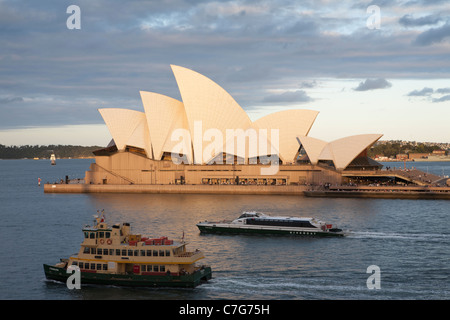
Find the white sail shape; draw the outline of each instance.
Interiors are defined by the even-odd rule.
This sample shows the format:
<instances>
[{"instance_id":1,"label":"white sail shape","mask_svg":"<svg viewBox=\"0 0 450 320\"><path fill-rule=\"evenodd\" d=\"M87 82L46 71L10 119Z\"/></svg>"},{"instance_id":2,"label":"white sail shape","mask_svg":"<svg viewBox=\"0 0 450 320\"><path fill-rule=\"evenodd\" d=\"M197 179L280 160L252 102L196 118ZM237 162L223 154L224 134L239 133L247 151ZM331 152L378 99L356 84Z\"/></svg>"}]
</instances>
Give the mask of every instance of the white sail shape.
<instances>
[{"instance_id":1,"label":"white sail shape","mask_svg":"<svg viewBox=\"0 0 450 320\"><path fill-rule=\"evenodd\" d=\"M195 163L206 163L213 158L226 150L226 129L232 130L239 129L246 130L251 127L251 121L246 113L233 98L229 93L210 79L192 70L180 66L170 65L175 76L182 98L191 134L193 139ZM212 156L204 158L203 151L214 142L204 141L203 136L208 131L207 136L215 132L222 134L222 141L213 152Z\"/></svg>"},{"instance_id":2,"label":"white sail shape","mask_svg":"<svg viewBox=\"0 0 450 320\"><path fill-rule=\"evenodd\" d=\"M116 108L104 108L98 109L107 126L109 130L111 135L114 140L118 150L123 150L127 144L128 141L133 134L135 130L141 123L142 119L146 120L145 119L145 114L142 112L128 109Z\"/></svg>"}]
</instances>

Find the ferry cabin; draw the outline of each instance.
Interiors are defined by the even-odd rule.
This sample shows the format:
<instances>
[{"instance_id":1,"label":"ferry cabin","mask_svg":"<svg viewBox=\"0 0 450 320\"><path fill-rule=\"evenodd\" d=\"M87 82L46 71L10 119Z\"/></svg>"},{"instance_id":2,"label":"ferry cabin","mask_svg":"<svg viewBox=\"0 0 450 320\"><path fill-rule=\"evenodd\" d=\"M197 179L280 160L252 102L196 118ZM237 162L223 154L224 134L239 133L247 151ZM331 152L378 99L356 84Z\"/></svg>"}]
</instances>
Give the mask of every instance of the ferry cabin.
<instances>
[{"instance_id":1,"label":"ferry cabin","mask_svg":"<svg viewBox=\"0 0 450 320\"><path fill-rule=\"evenodd\" d=\"M130 234L130 226L128 223L116 224L110 227L105 223L100 223L93 227L85 227L83 230L84 238L78 255L69 258L68 265L78 266L82 272L87 272L111 274L161 275L180 275L193 273L196 269L195 262L204 257L200 251L188 252L184 243L175 243L165 237L154 239L145 238L140 235Z\"/></svg>"}]
</instances>

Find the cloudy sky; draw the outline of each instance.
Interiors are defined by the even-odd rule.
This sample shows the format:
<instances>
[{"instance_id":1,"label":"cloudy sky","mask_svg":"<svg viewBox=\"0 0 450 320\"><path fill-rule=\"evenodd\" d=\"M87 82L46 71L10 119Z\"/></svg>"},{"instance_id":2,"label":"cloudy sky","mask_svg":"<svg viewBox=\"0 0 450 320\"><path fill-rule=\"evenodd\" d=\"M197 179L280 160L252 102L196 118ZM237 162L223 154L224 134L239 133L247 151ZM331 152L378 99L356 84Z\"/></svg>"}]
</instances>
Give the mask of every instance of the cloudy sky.
<instances>
[{"instance_id":1,"label":"cloudy sky","mask_svg":"<svg viewBox=\"0 0 450 320\"><path fill-rule=\"evenodd\" d=\"M111 138L97 108L118 107L143 111L139 90L152 91L181 99L170 64L188 67L210 78L229 92L253 120L274 111L297 108L320 111L309 136L330 141L345 136L363 133L384 133L383 139L450 142L450 7L447 0L381 0L377 1L285 0L212 1L186 0L153 1L79 0L42 0L38 1L0 0L0 145L52 144L106 145ZM80 29L69 29L66 22L76 22L66 10L71 4L80 7Z\"/></svg>"}]
</instances>

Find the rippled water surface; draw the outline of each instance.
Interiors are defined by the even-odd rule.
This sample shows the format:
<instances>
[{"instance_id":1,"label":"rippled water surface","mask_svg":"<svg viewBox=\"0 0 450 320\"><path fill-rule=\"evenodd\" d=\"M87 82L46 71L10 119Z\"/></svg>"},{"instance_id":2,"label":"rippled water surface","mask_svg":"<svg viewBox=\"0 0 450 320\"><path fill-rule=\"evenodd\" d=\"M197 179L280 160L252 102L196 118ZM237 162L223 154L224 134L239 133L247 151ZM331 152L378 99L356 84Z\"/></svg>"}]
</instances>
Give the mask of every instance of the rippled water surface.
<instances>
[{"instance_id":1,"label":"rippled water surface","mask_svg":"<svg viewBox=\"0 0 450 320\"><path fill-rule=\"evenodd\" d=\"M43 182L58 181L67 175L71 178L82 178L92 160L58 160L56 166L51 166L48 160L0 160L0 201L2 222L0 226L1 247L0 252L0 299L250 299L450 299L450 232L449 228L450 200L346 199L309 198L294 196L176 195L126 194L45 194L36 182L39 176ZM180 239L183 233L191 248L204 250L206 258L201 262L212 266L214 279L194 289L141 289L106 286L83 286L81 290L70 290L63 284L45 280L42 264L56 262L78 251L82 238L82 226L91 223L98 209L105 209L109 223L130 222L134 232L150 236L167 236L175 240ZM256 210L274 214L316 217L347 230L350 234L344 238L304 238L228 235L201 235L195 224L202 220L234 219L244 210ZM366 282L370 274L366 272L370 265L377 265L381 271L381 289L368 290ZM450 163L414 163L415 167L441 175L450 173Z\"/></svg>"}]
</instances>

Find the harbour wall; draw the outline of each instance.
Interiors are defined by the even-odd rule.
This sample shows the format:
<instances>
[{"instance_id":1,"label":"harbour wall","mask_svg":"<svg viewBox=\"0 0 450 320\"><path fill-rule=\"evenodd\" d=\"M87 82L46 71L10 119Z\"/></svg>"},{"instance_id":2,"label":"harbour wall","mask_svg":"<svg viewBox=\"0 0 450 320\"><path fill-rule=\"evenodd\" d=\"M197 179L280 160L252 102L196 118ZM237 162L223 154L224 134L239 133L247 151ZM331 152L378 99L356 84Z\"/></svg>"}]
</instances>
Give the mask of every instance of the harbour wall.
<instances>
[{"instance_id":1,"label":"harbour wall","mask_svg":"<svg viewBox=\"0 0 450 320\"><path fill-rule=\"evenodd\" d=\"M303 192L309 187L302 185L215 185L129 185L106 185L84 184L44 184L44 193L137 193L160 194L240 194L244 195L248 194L269 195L303 195Z\"/></svg>"},{"instance_id":2,"label":"harbour wall","mask_svg":"<svg viewBox=\"0 0 450 320\"><path fill-rule=\"evenodd\" d=\"M320 188L315 189L309 186L303 185L106 185L84 184L44 184L44 193L130 193L153 194L223 194L246 195L292 195L312 197L346 197L369 198L410 199L450 199L450 187L428 187L422 186L400 187L393 186L373 187L356 186L350 187L345 186L333 187L328 189Z\"/></svg>"}]
</instances>

